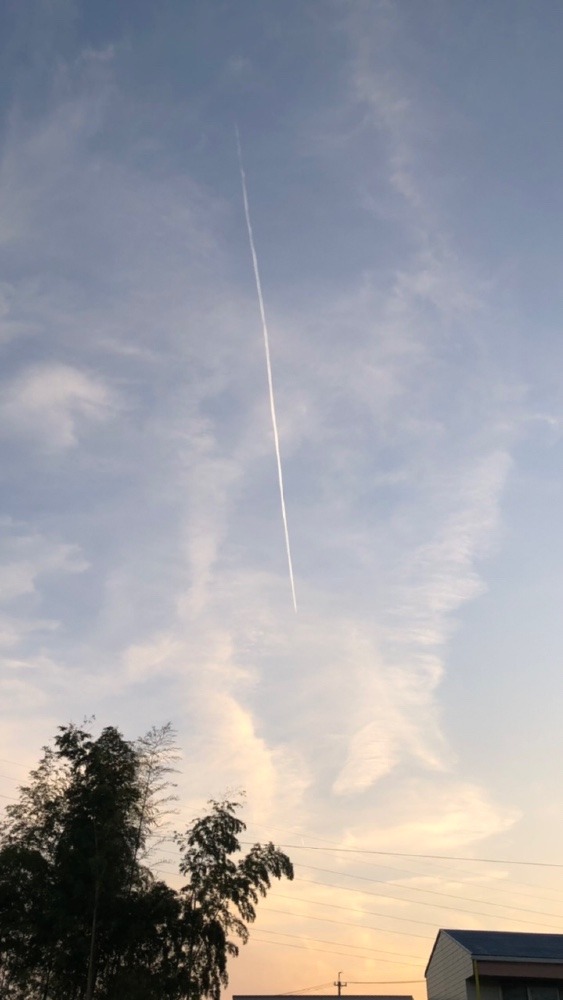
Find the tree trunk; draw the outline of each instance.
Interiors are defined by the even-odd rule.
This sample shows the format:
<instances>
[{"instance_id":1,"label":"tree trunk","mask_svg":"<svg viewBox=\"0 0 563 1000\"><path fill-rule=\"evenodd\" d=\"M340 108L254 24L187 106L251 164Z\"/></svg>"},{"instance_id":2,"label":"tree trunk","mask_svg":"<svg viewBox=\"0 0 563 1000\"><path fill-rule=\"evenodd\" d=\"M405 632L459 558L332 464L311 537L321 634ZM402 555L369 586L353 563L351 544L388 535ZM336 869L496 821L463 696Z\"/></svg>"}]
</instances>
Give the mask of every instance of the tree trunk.
<instances>
[{"instance_id":1,"label":"tree trunk","mask_svg":"<svg viewBox=\"0 0 563 1000\"><path fill-rule=\"evenodd\" d=\"M100 864L97 831L94 823L94 835L96 855L96 869L94 893L94 904L93 908L88 969L87 982L84 1000L93 1000L96 976L95 971L96 938L97 934L97 924L100 890Z\"/></svg>"},{"instance_id":2,"label":"tree trunk","mask_svg":"<svg viewBox=\"0 0 563 1000\"><path fill-rule=\"evenodd\" d=\"M89 961L86 991L84 1000L93 1000L95 984L95 959L98 909L99 897L99 877L96 878L94 903L91 932Z\"/></svg>"},{"instance_id":3,"label":"tree trunk","mask_svg":"<svg viewBox=\"0 0 563 1000\"><path fill-rule=\"evenodd\" d=\"M48 1000L49 985L50 983L53 961L52 952L49 957L49 962L48 964L42 992L42 1000Z\"/></svg>"}]
</instances>

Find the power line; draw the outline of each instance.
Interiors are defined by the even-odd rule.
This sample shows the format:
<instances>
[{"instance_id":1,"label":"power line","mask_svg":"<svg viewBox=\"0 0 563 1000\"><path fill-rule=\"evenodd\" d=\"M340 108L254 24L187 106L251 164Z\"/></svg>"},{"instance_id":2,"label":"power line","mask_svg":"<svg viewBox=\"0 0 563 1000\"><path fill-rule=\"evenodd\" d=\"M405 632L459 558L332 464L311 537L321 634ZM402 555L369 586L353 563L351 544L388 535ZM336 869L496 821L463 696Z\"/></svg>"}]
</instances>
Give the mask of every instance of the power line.
<instances>
[{"instance_id":1,"label":"power line","mask_svg":"<svg viewBox=\"0 0 563 1000\"><path fill-rule=\"evenodd\" d=\"M335 853L355 854L373 856L407 858L436 861L454 861L458 862L492 864L563 869L563 863L532 861L517 859L474 857L387 851L372 849L349 848L334 846L322 846L298 844L285 844L281 843L278 847L288 850L327 851ZM28 765L0 757L0 762L13 764L28 769ZM242 846L254 846L252 841L240 841ZM527 883L521 883L531 888L535 888ZM2 798L14 798L2 794Z\"/></svg>"},{"instance_id":2,"label":"power line","mask_svg":"<svg viewBox=\"0 0 563 1000\"><path fill-rule=\"evenodd\" d=\"M338 942L322 939L318 939L303 935L273 930L268 930L264 928L260 928L260 933L264 933L283 937L296 938L303 941L312 941L316 943L320 943L327 944L331 946L338 944L347 948L355 950L364 951L368 950L366 946L347 944L343 942ZM385 951L369 949L370 956L371 955L392 955L401 957L403 953L396 953ZM415 956L406 956L410 958Z\"/></svg>"},{"instance_id":3,"label":"power line","mask_svg":"<svg viewBox=\"0 0 563 1000\"><path fill-rule=\"evenodd\" d=\"M336 847L321 847L308 845L290 844L279 844L278 847L289 850L327 851L340 853L394 857L414 858L419 859L454 861L476 863L498 864L553 868L563 869L563 863L558 863L475 857L451 856L402 852L396 852L367 849L359 849ZM241 841L244 846L251 846L251 842Z\"/></svg>"},{"instance_id":4,"label":"power line","mask_svg":"<svg viewBox=\"0 0 563 1000\"><path fill-rule=\"evenodd\" d=\"M365 924L360 925L356 922L350 921L336 920L324 917L309 916L291 911L286 911L269 907L266 912L280 914L303 919L310 921L323 922L328 922L342 926L350 926L358 929L373 931L377 933L384 933L393 934L415 938L420 938L426 941L433 940L433 936L388 929Z\"/></svg>"},{"instance_id":5,"label":"power line","mask_svg":"<svg viewBox=\"0 0 563 1000\"><path fill-rule=\"evenodd\" d=\"M324 982L326 983L319 984L315 986L307 987L299 989L291 990L279 995L283 996L296 995L327 987L333 984L330 982Z\"/></svg>"},{"instance_id":6,"label":"power line","mask_svg":"<svg viewBox=\"0 0 563 1000\"><path fill-rule=\"evenodd\" d=\"M323 888L330 888L345 892L353 892L378 898L386 898L400 903L408 902L414 905L436 908L474 916L491 916L489 914L474 910L425 900L406 900L400 897L347 886L339 886L329 883L303 879L295 880ZM303 902L309 905L327 907L405 922L435 927L435 921L429 921L339 904L332 903L322 900L313 900L277 892L273 890L270 897L284 899L294 902ZM511 917L510 912L506 915L499 915L497 919L512 923L517 922L528 926L532 925L560 930L560 925ZM429 939L427 935L423 935L408 931L402 931L391 928L375 928L382 932ZM178 872L166 868L159 862L150 866L152 870L168 875L172 875L181 880L183 876ZM509 911L514 909L522 912L536 914L541 911L526 910L524 908L475 900L489 906L496 906ZM459 898L468 902L473 901L445 893L440 893L434 890L419 890L415 887L404 887L408 892L409 888L423 892L427 891L437 895L455 899ZM346 875L344 877L366 880L372 882L380 881L366 876ZM324 919L311 915L303 915L304 919L317 920ZM274 910L270 907L268 912L286 912ZM330 872L333 870L315 869L313 870ZM547 914L557 920L557 915ZM343 921L331 921L338 923L346 923Z\"/></svg>"},{"instance_id":7,"label":"power line","mask_svg":"<svg viewBox=\"0 0 563 1000\"><path fill-rule=\"evenodd\" d=\"M371 892L370 890L347 886L341 886L326 882L297 878L296 882L313 885L322 888L330 888L346 893L354 893L366 896L372 896L375 898L387 898L401 903L408 902L415 906L427 906L436 907L440 905L423 900L405 900L399 897L389 896L379 892ZM377 913L378 916L384 916L394 920L399 920L405 922L413 922L419 924L424 924L435 926L435 921L427 921L416 918L397 915L386 912L384 913ZM470 913L477 915L484 915L476 911L462 910L454 907L457 912ZM503 908L510 910L511 908L509 904L505 904ZM336 905L323 902L322 905L331 906ZM487 901L483 901L487 905L502 905L500 904L488 904ZM472 902L471 898L467 898L467 902ZM524 910L524 912L537 912ZM346 876L352 878L357 876ZM375 914L377 911L370 911ZM551 915L556 917L556 914Z\"/></svg>"},{"instance_id":8,"label":"power line","mask_svg":"<svg viewBox=\"0 0 563 1000\"><path fill-rule=\"evenodd\" d=\"M8 763L16 766L21 767L27 770L28 769L28 765L27 765L22 762L17 762L12 760L1 758L0 757L0 762L4 763Z\"/></svg>"},{"instance_id":9,"label":"power line","mask_svg":"<svg viewBox=\"0 0 563 1000\"><path fill-rule=\"evenodd\" d=\"M563 868L563 864L530 861L482 858L478 857L471 858L465 857L419 854L402 852L385 852L373 850L364 852L393 857L400 857L422 859L428 861L441 861L448 860L465 862L472 861L489 864L542 866ZM329 850L333 849L346 851L353 849L341 848L337 842L327 838L305 833L301 830L292 830L289 835L296 833L301 837L308 839L314 839L322 845L331 845L327 847L313 845L310 849L303 843L293 846L300 849ZM524 883L516 882L511 879L508 885L533 889L534 893L522 893L522 895L533 895L537 899L545 898L537 894L537 886L531 883ZM437 869L434 865L436 877L440 877L445 868L441 864ZM559 888L548 886L542 886L543 890L560 893ZM269 826L267 831L276 830L283 835L287 832L282 828ZM410 870L407 874L426 875L431 873ZM507 891L495 885L495 892ZM393 869L387 866L379 866L391 870L401 871L401 869ZM447 870L455 872L460 869L450 868ZM460 880L456 879L461 884L466 884ZM362 864L370 864L367 862L358 862ZM362 853L360 848L357 853Z\"/></svg>"},{"instance_id":10,"label":"power line","mask_svg":"<svg viewBox=\"0 0 563 1000\"><path fill-rule=\"evenodd\" d=\"M330 883L318 882L312 880L298 879L296 881L318 886L322 888L332 888L337 889L343 892L353 892L362 895L367 895L377 897L381 895L377 893L372 893L368 890L360 889L354 887L336 886ZM384 912L368 911L373 915L385 917L395 920L436 927L436 920L427 921L409 917L394 915L388 912ZM318 905L334 907L338 905L329 903L322 901L318 901ZM274 891L271 895L275 896L282 895ZM355 909L348 907L340 907L338 908ZM285 897L289 899L295 897ZM402 899L397 901L404 902ZM417 903L412 904L417 906ZM367 912L362 910L361 912Z\"/></svg>"},{"instance_id":11,"label":"power line","mask_svg":"<svg viewBox=\"0 0 563 1000\"><path fill-rule=\"evenodd\" d=\"M352 912L361 913L371 917L373 915L386 918L387 914L369 911L359 907L352 907L339 904L329 903L320 900L318 901L305 899L273 891L270 895L270 898L278 898L325 907L335 908ZM427 940L429 935L419 935L406 931L397 931L389 929L378 928L376 929L386 933L402 934L406 936L422 937ZM415 920L411 922L427 924L436 928L436 921L428 922ZM312 916L304 915L306 919L322 919ZM268 912L274 912L269 908ZM359 924L354 926L363 926ZM403 918L407 920L410 918Z\"/></svg>"},{"instance_id":12,"label":"power line","mask_svg":"<svg viewBox=\"0 0 563 1000\"><path fill-rule=\"evenodd\" d=\"M443 878L443 871L457 873L460 869L440 867L431 872L426 871L398 868L386 865L381 865L377 864L377 868L386 871L399 873L401 875L415 876L418 877ZM508 884L515 887L523 886L535 890L533 893L516 893L519 895L528 896L533 895L535 899L548 898L538 895L537 890L538 887L528 883L521 883L511 880ZM494 889L496 893L514 892L514 890L508 890L495 884ZM451 881L463 886L467 886L467 882L459 878L452 878ZM369 862L360 861L359 863L366 867L372 867ZM557 889L551 888L550 891L561 892ZM307 867L302 864L301 867ZM344 874L339 871L338 874Z\"/></svg>"},{"instance_id":13,"label":"power line","mask_svg":"<svg viewBox=\"0 0 563 1000\"><path fill-rule=\"evenodd\" d=\"M465 896L412 886L404 886L390 883L383 879L377 879L366 876L344 874L344 877L357 879L395 888L416 893L425 893L450 899L460 900L464 902L473 902L489 906L549 917L553 919L563 919L563 914L552 913L545 911L537 911L526 908L499 903L495 903L480 899L469 899ZM443 904L434 904L424 900L408 900L408 902L418 902L422 905L436 905L440 908L453 909ZM389 895L382 893L376 893L382 898L393 899L404 902L401 897ZM328 869L311 869L332 874L343 874ZM538 926L545 926L544 922L526 921L520 921L514 917L515 922L538 923ZM453 907L460 912L468 912L477 913L477 911L462 910L458 907ZM485 916L492 916L489 914L477 914ZM300 866L306 868L310 866Z\"/></svg>"},{"instance_id":14,"label":"power line","mask_svg":"<svg viewBox=\"0 0 563 1000\"><path fill-rule=\"evenodd\" d=\"M309 952L316 952L324 954L335 955L349 959L353 957L366 962L372 961L371 955L367 954L364 956L351 956L350 953L343 953L329 949L312 948L305 945L294 944L287 942L268 941L253 935L251 939L252 943L263 943L272 946L276 946L301 950L306 950ZM390 963L393 964L402 964L400 963ZM404 963L408 965L413 963ZM378 961L386 961L381 959Z\"/></svg>"},{"instance_id":15,"label":"power line","mask_svg":"<svg viewBox=\"0 0 563 1000\"><path fill-rule=\"evenodd\" d=\"M537 892L536 887L529 883L519 883L511 880L502 886L495 885L490 887L497 896L500 892L504 895L514 894L521 895L525 898L532 897L536 900L544 900L550 902L554 901L551 897L546 897ZM411 870L399 869L388 866L377 866L392 872L397 872L404 874L421 878L429 877L439 880L442 876L441 871L434 873L430 873L419 870ZM296 863L297 867L306 869L310 871L315 871L337 875L343 878L358 877L362 876L353 876L346 872L335 870L330 870L313 866L308 866L301 863ZM301 879L295 881L311 882L311 884L322 885L326 885L332 888L358 892L363 890L348 888L328 883L317 883L311 880ZM487 905L493 905L498 906L503 905L497 903L491 904L486 900L475 899L475 897L465 896L461 897L467 902L481 902ZM553 916L551 913L545 914L544 911L535 911L525 908L507 905L507 908L514 909L518 908L527 913L537 913L541 915ZM177 860L178 854L163 850L160 850L158 854ZM522 893L517 890L520 886L525 886L536 891L529 893ZM461 886L468 885L463 880L458 878L449 880ZM560 894L560 890L554 887L544 887L543 888ZM421 887L415 887L419 891L433 892L437 890L425 889ZM395 885L394 881L389 881L381 880L382 884L391 885ZM396 887L407 889L411 887L404 885L399 885ZM368 862L360 862L368 867ZM469 888L473 888L472 884ZM166 841L170 838L165 838Z\"/></svg>"},{"instance_id":16,"label":"power line","mask_svg":"<svg viewBox=\"0 0 563 1000\"><path fill-rule=\"evenodd\" d=\"M335 908L364 913L369 916L373 915L386 918L387 914L356 907L350 907L339 904L326 903L321 900L308 900L274 891L271 895L280 898L319 906ZM425 901L399 900L395 897L389 897L382 894L382 898L388 898L417 905L423 905L438 909L447 910L472 916L492 916L480 911L468 910L461 907ZM498 915L497 919L512 922L517 922L529 926L547 927L556 930L560 930L560 924L554 924L523 920L509 916ZM388 933L401 933L410 934L410 932L390 931ZM422 920L421 923L429 923Z\"/></svg>"},{"instance_id":17,"label":"power line","mask_svg":"<svg viewBox=\"0 0 563 1000\"><path fill-rule=\"evenodd\" d=\"M450 872L458 875L463 873L464 878L453 878L450 880L467 887L466 879L468 874L466 870L443 865L430 862L432 871L424 870L401 869L377 863L377 867L391 872L395 871L409 875L415 875L423 877L438 878L444 878L443 872ZM532 895L537 899L546 898L538 894L538 886L532 883L521 883L511 879L508 884L512 887L520 888L523 887L534 890L532 893L524 892L518 892L518 894L526 897ZM497 881L494 887L495 893L508 891L500 886ZM542 888L552 892L560 893L559 889L549 886L543 886ZM490 877L484 874L479 874L470 878L487 879ZM367 867L371 867L371 863L367 861L359 861L358 863Z\"/></svg>"}]
</instances>

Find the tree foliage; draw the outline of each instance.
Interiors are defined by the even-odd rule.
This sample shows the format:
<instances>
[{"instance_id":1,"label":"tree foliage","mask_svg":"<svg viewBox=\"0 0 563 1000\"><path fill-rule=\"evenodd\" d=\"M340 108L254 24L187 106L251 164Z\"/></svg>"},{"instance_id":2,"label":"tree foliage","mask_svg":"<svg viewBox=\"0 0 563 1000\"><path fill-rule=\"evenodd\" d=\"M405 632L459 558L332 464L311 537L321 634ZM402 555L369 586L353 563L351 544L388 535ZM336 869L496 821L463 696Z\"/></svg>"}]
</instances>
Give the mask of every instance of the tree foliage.
<instances>
[{"instance_id":1,"label":"tree foliage","mask_svg":"<svg viewBox=\"0 0 563 1000\"><path fill-rule=\"evenodd\" d=\"M272 878L294 877L290 859L272 844L256 845L242 855L239 838L246 826L237 814L240 802L211 801L209 814L195 820L184 834L176 834L184 885L177 891L155 877L150 868L150 846L173 799L171 780L176 754L171 726L154 729L135 743L128 743L114 726L103 729L96 739L87 731L72 725L59 728L53 745L44 749L43 756L0 828L0 996L6 1000L180 1000L219 999L221 988L228 983L227 961L238 954L238 941L246 942L259 899L267 894Z\"/></svg>"}]
</instances>

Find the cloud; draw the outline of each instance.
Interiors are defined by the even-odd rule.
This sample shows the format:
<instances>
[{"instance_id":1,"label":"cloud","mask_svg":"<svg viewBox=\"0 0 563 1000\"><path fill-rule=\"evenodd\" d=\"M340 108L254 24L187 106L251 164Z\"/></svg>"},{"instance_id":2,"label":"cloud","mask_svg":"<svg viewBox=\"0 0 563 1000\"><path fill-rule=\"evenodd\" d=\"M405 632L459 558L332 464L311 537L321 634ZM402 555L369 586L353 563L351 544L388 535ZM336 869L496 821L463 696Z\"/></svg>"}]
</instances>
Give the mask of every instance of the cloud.
<instances>
[{"instance_id":1,"label":"cloud","mask_svg":"<svg viewBox=\"0 0 563 1000\"><path fill-rule=\"evenodd\" d=\"M5 386L0 397L0 414L5 434L11 432L39 441L47 451L67 450L78 443L82 427L107 421L115 414L115 397L99 378L65 364L51 364L28 369Z\"/></svg>"},{"instance_id":2,"label":"cloud","mask_svg":"<svg viewBox=\"0 0 563 1000\"><path fill-rule=\"evenodd\" d=\"M25 338L21 373L5 381L0 400L3 434L31 440L50 453L103 446L95 477L63 478L48 499L59 508L61 535L80 538L91 564L86 609L69 601L66 645L55 635L45 645L62 672L56 681L80 714L94 701L131 722L158 708L179 720L190 773L185 783L189 803L243 785L255 819L344 836L353 813L361 837L363 809L374 809L392 776L398 794L389 805L389 825L370 834L453 842L474 828L476 839L503 828L504 819L482 790L454 780L455 750L446 746L441 727L439 684L447 668L447 642L461 609L486 586L481 565L499 538L502 489L509 471L511 422L489 392L491 378L464 332L487 311L480 287L454 251L425 191L419 151L420 115L397 79L383 81L368 50L351 63L350 87L341 102L355 115L362 109L362 135L377 136L378 168L361 176L376 209L394 214L404 250L380 268L369 245L355 248L365 265L320 279L307 271L305 303L293 294L288 244L266 256L273 293L267 303L288 510L301 608L292 616L280 521L262 349L253 288L237 274L246 245L232 194L237 171L216 196L189 176L183 151L162 148L110 77L120 51L107 48L108 58L82 58L105 75L99 94L91 79L67 71L63 98L35 131L32 122L11 131L2 176L11 245L29 262L30 276L3 289L6 315L22 331L43 333L58 361L28 360L40 341ZM37 563L6 559L5 594L42 596ZM345 198L357 198L355 166L346 147ZM132 141L117 142L115 123L132 112ZM416 798L405 774L421 775L427 799ZM84 509L68 511L63 495L70 485ZM23 635L23 619L6 621L6 637ZM287 277L278 286L275 263L279 253ZM246 76L248 66L235 60L226 70ZM33 661L11 650L11 665ZM29 448L29 481L36 471ZM112 433L94 438L110 421Z\"/></svg>"},{"instance_id":3,"label":"cloud","mask_svg":"<svg viewBox=\"0 0 563 1000\"><path fill-rule=\"evenodd\" d=\"M221 796L228 790L235 795L242 788L248 796L254 822L268 822L285 810L289 813L298 809L310 779L307 764L297 748L288 741L272 741L263 727L261 716L253 708L250 694L258 679L252 670L252 659L244 663L236 637L231 631L210 619L208 630L197 624L199 616L196 610L190 625L172 634L157 635L127 650L124 655L125 681L145 684L147 690L160 678L174 678L177 702L187 716L190 733L186 756L199 760L197 772L191 772L186 790L186 815L210 795ZM187 607L194 609L191 600Z\"/></svg>"},{"instance_id":4,"label":"cloud","mask_svg":"<svg viewBox=\"0 0 563 1000\"><path fill-rule=\"evenodd\" d=\"M41 648L58 630L60 622L43 614L43 600L45 591L60 576L83 573L89 567L78 547L45 536L38 532L31 532L7 518L1 520L2 538L0 545L0 639L1 663L5 676L5 682L17 697L29 687L30 695L29 705L37 707L44 702L47 678L59 673L58 665Z\"/></svg>"},{"instance_id":5,"label":"cloud","mask_svg":"<svg viewBox=\"0 0 563 1000\"><path fill-rule=\"evenodd\" d=\"M441 744L435 711L434 696L445 669L443 651L454 624L452 614L482 591L484 584L475 570L476 562L487 554L496 540L499 523L499 503L510 464L506 453L498 452L483 458L463 470L457 483L450 475L447 491L433 492L433 503L441 507L435 522L436 538L404 553L403 559L391 575L387 607L380 611L379 648L356 657L355 675L357 684L367 702L357 710L356 725L350 737L346 761L334 783L334 791L339 794L363 791L394 768L406 755L434 771L446 768L449 751Z\"/></svg>"},{"instance_id":6,"label":"cloud","mask_svg":"<svg viewBox=\"0 0 563 1000\"><path fill-rule=\"evenodd\" d=\"M440 503L435 538L416 547L412 553L405 554L399 574L400 582L394 597L398 614L411 623L411 635L424 646L440 646L448 636L448 616L466 601L478 596L484 586L475 569L477 561L490 554L497 542L497 535L500 524L500 501L511 463L509 453L498 450L461 465L457 476L450 474L434 493L434 502Z\"/></svg>"},{"instance_id":7,"label":"cloud","mask_svg":"<svg viewBox=\"0 0 563 1000\"><path fill-rule=\"evenodd\" d=\"M4 604L36 592L39 580L44 577L60 573L81 573L87 568L87 564L77 546L50 539L39 533L27 531L20 525L8 518L3 518L0 522L3 532L3 536L0 546L0 603Z\"/></svg>"},{"instance_id":8,"label":"cloud","mask_svg":"<svg viewBox=\"0 0 563 1000\"><path fill-rule=\"evenodd\" d=\"M354 831L352 826L344 839L347 846L364 847L377 843L378 849L420 854L426 852L454 851L499 834L512 827L520 817L519 811L513 808L496 804L481 786L445 777L438 782L429 780L405 781L395 793L395 801L386 803L396 818L388 824L376 823Z\"/></svg>"}]
</instances>

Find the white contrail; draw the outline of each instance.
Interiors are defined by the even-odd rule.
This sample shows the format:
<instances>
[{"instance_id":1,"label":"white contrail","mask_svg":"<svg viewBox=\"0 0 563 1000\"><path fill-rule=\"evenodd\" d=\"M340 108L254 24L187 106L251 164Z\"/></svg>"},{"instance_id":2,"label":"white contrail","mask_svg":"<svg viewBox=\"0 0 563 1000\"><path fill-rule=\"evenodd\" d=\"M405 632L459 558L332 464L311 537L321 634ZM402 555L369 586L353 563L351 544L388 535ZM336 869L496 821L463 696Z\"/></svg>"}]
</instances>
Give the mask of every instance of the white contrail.
<instances>
[{"instance_id":1,"label":"white contrail","mask_svg":"<svg viewBox=\"0 0 563 1000\"><path fill-rule=\"evenodd\" d=\"M277 465L282 517L283 523L291 589L294 609L297 613L297 604L286 510L280 449L276 414L269 344L269 337L257 258L250 215L245 173L243 163L241 144L238 126L235 125L236 138L245 215L252 260L263 331L271 413Z\"/></svg>"}]
</instances>

